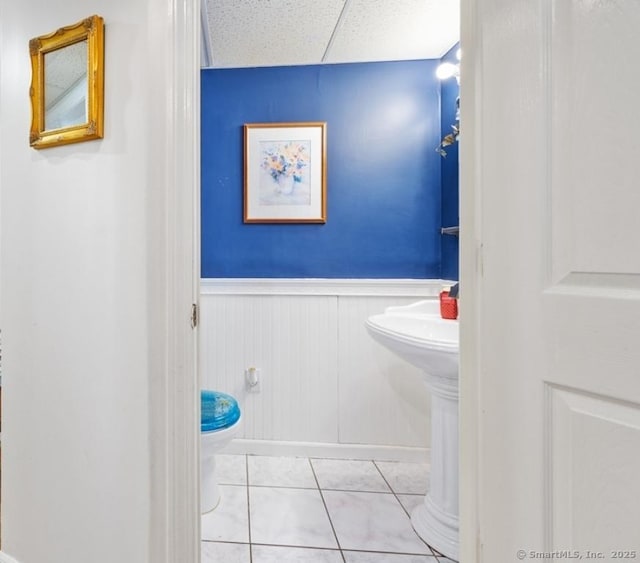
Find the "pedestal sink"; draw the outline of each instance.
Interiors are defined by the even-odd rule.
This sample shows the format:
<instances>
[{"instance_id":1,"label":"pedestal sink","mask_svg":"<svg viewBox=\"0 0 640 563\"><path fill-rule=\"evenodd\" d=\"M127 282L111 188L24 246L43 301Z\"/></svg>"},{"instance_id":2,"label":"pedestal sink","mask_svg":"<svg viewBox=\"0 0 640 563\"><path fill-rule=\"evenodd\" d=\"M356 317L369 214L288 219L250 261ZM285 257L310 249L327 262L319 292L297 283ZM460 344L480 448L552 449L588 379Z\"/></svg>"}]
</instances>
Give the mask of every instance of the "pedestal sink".
<instances>
[{"instance_id":1,"label":"pedestal sink","mask_svg":"<svg viewBox=\"0 0 640 563\"><path fill-rule=\"evenodd\" d=\"M411 520L416 533L433 548L450 558L457 561L459 557L458 520L458 369L459 346L458 321L441 319L438 300L423 300L408 306L388 307L383 314L373 315L365 323L368 332L375 340L403 359L422 370L425 384L432 395L431 436L431 460L430 489L424 500L412 513Z\"/></svg>"}]
</instances>

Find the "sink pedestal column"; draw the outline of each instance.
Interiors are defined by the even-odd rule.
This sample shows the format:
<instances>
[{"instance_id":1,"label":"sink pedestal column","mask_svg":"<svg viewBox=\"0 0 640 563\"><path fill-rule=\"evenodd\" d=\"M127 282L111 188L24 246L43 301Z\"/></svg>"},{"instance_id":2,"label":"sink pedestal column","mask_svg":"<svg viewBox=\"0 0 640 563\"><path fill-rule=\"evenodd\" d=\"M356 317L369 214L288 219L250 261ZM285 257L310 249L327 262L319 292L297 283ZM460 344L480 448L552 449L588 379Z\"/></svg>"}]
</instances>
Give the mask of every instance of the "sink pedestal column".
<instances>
[{"instance_id":1,"label":"sink pedestal column","mask_svg":"<svg viewBox=\"0 0 640 563\"><path fill-rule=\"evenodd\" d=\"M426 384L432 396L431 409L431 461L430 488L423 503L412 512L411 521L416 532L425 542L444 555L458 562L459 553L458 441L458 374L438 376L423 372Z\"/></svg>"}]
</instances>

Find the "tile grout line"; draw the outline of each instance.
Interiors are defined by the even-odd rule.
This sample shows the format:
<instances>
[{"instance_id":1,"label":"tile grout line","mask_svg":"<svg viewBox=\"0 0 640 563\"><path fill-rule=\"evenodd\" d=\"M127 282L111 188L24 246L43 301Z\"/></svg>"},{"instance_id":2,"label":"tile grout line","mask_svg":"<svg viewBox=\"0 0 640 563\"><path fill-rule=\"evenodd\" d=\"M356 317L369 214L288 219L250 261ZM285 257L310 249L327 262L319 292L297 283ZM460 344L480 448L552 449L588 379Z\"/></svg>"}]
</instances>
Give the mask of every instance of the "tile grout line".
<instances>
[{"instance_id":1,"label":"tile grout line","mask_svg":"<svg viewBox=\"0 0 640 563\"><path fill-rule=\"evenodd\" d=\"M349 488L323 487L322 491L343 492L357 492L378 494L391 495L396 494L391 490L356 489ZM282 489L305 490L314 490L318 489L317 482L315 487L307 486L306 487L300 486L278 485L264 485L252 484L251 487L256 488ZM230 486L236 486L240 487L247 486L243 483L224 483L224 482L219 485ZM404 494L418 496L425 496L418 493L401 493Z\"/></svg>"},{"instance_id":2,"label":"tile grout line","mask_svg":"<svg viewBox=\"0 0 640 563\"><path fill-rule=\"evenodd\" d=\"M347 563L346 554L339 541L336 528L332 520L324 492L343 492L372 493L378 495L393 495L405 514L410 518L410 513L400 500L397 492L386 477L376 460L370 459L389 491L370 490L371 491L354 488L321 488L319 479L313 463L314 459L331 461L331 458L314 458L310 457L304 458L312 471L315 487L294 487L282 485L254 485L258 488L277 488L293 490L312 490L317 489L319 492L335 538L337 548L330 547L291 545L258 542L254 544L251 532L251 495L250 490L251 484L248 454L243 454L245 465L245 471L246 483L228 483L229 485L234 484L244 485L246 489L248 529L248 538L249 558L248 563L253 563L253 546L261 546L285 548L312 549L327 551L339 551L342 563ZM429 563L444 563L449 560L436 551L416 534L421 543L425 545L430 553L425 554L405 552L384 552L365 549L346 550L364 553L394 555L413 555L428 558ZM226 540L208 540L202 539L202 542L247 545L246 543ZM424 497L419 493L405 493L411 495Z\"/></svg>"},{"instance_id":3,"label":"tile grout line","mask_svg":"<svg viewBox=\"0 0 640 563\"><path fill-rule=\"evenodd\" d=\"M292 544L285 544L262 542L256 542L251 545L258 546L307 550L333 552L341 551L341 549L331 547L311 546ZM447 558L444 556L438 556L414 552L398 551L379 551L360 548L351 548L345 551L367 554L395 555L436 558L436 559ZM246 542L229 540L217 540L202 539L202 543L239 545L250 545Z\"/></svg>"},{"instance_id":4,"label":"tile grout line","mask_svg":"<svg viewBox=\"0 0 640 563\"><path fill-rule=\"evenodd\" d=\"M357 553L369 554L390 555L394 556L396 555L403 556L427 558L434 559L439 562L439 556L431 554L416 553L412 552L392 551L377 551L362 549L349 549L346 551ZM443 558L446 556L442 556Z\"/></svg>"},{"instance_id":5,"label":"tile grout line","mask_svg":"<svg viewBox=\"0 0 640 563\"><path fill-rule=\"evenodd\" d=\"M372 462L376 468L378 472L386 484L389 488L390 492L396 499L404 511L410 518L411 516L409 512L402 503L398 497L398 495L394 489L386 478L381 470L378 466L375 460L372 460Z\"/></svg>"},{"instance_id":6,"label":"tile grout line","mask_svg":"<svg viewBox=\"0 0 640 563\"><path fill-rule=\"evenodd\" d=\"M337 544L343 563L346 563L346 559L344 554L339 540L332 520L321 488L314 468L310 458L306 458L308 462L317 485L318 490L320 494L325 510Z\"/></svg>"},{"instance_id":7,"label":"tile grout line","mask_svg":"<svg viewBox=\"0 0 640 563\"><path fill-rule=\"evenodd\" d=\"M393 488L384 475L382 471L375 460L371 460L379 473L382 477L385 482L390 489L397 501L408 516L411 520L411 515L402 503L398 497L398 495ZM427 543L416 533L416 537L426 545L431 552L432 555L436 560L439 563L438 557L432 547Z\"/></svg>"}]
</instances>

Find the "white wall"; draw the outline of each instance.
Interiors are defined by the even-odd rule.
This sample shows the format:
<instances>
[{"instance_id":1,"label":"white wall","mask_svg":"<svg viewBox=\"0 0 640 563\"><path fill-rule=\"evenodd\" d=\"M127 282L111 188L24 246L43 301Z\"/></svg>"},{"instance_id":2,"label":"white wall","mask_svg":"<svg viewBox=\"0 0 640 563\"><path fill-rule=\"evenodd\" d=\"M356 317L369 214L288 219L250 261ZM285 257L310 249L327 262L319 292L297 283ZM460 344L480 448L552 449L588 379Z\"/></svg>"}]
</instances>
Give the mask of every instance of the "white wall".
<instances>
[{"instance_id":1,"label":"white wall","mask_svg":"<svg viewBox=\"0 0 640 563\"><path fill-rule=\"evenodd\" d=\"M329 455L336 457L373 457L392 459L424 458L429 444L430 418L429 395L418 370L386 350L368 335L364 323L368 316L382 312L387 306L408 304L424 298L435 298L442 285L440 281L392 280L202 280L201 376L204 387L228 392L239 399L245 422L239 436L243 439L232 444L230 450L277 454L286 453ZM257 393L247 391L244 371L253 366L262 369L261 391Z\"/></svg>"},{"instance_id":2,"label":"white wall","mask_svg":"<svg viewBox=\"0 0 640 563\"><path fill-rule=\"evenodd\" d=\"M189 181L175 163L174 143L180 142L187 161L194 149L170 127L183 116L173 112L182 101L177 87L185 61L175 62L182 50L188 54L193 47L175 46L176 21L186 16L170 4L149 0L34 0L2 3L0 23L0 73L1 304L0 319L3 339L2 550L20 563L87 563L167 561L174 538L163 531L197 539L197 507L193 498L184 499L186 516L180 526L170 526L165 490L182 460L170 467L172 442L188 444L181 449L196 460L195 447L195 382L188 351L175 370L171 360L177 352L172 324L174 309L179 307L191 273L188 268L181 281L173 279L176 214L192 215ZM105 139L38 151L29 148L29 39L96 13L104 17L106 29ZM182 390L180 399L191 406L185 419L160 424L177 400L168 383L170 376ZM187 204L185 211L171 199L178 184ZM186 305L175 333L187 334L188 314ZM193 460L182 463L193 481L197 475ZM196 57L184 72L196 74ZM194 561L196 556L188 551L179 561ZM189 350L189 335L178 344ZM195 127L191 119L183 130Z\"/></svg>"}]
</instances>

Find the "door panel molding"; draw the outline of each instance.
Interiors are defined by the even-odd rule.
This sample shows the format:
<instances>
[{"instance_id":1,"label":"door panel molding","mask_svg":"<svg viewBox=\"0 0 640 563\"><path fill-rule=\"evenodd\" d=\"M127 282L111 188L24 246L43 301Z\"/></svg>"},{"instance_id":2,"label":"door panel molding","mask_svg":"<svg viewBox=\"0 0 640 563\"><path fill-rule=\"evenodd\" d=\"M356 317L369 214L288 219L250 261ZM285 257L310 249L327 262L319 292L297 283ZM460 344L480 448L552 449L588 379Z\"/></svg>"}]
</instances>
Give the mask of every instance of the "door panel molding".
<instances>
[{"instance_id":1,"label":"door panel molding","mask_svg":"<svg viewBox=\"0 0 640 563\"><path fill-rule=\"evenodd\" d=\"M636 502L640 495L640 483L637 479L638 466L634 459L634 451L640 450L640 404L564 386L547 384L547 408L551 416L546 435L547 449L550 453L545 470L551 493L547 498L546 519L553 524L549 550L579 549L605 552L606 559L610 558L609 550L632 550L638 547L624 543L637 532L637 523L640 519L640 505Z\"/></svg>"},{"instance_id":2,"label":"door panel molding","mask_svg":"<svg viewBox=\"0 0 640 563\"><path fill-rule=\"evenodd\" d=\"M545 294L572 295L580 295L592 297L602 296L608 298L615 297L619 298L640 299L640 274L630 274L610 272L585 272L575 271L567 274L545 290Z\"/></svg>"}]
</instances>

